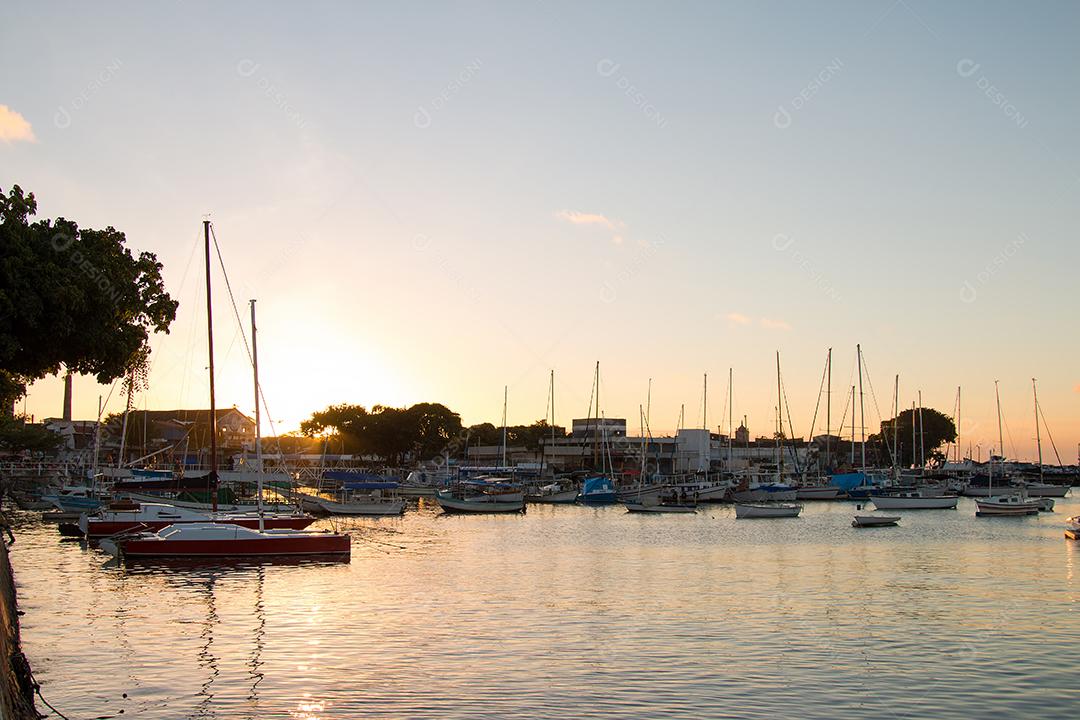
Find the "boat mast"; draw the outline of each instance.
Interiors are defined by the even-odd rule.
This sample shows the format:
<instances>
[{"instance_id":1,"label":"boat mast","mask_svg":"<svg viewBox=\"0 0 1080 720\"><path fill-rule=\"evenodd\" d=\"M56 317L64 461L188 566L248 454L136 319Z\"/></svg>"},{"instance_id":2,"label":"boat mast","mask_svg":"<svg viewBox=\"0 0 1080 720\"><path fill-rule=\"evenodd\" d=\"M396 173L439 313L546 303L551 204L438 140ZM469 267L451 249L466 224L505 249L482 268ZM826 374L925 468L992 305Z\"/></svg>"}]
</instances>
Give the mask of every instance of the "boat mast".
<instances>
[{"instance_id":1,"label":"boat mast","mask_svg":"<svg viewBox=\"0 0 1080 720\"><path fill-rule=\"evenodd\" d=\"M893 459L894 479L899 479L899 450L898 441L899 393L899 375L896 373L894 385L894 410L893 433Z\"/></svg>"},{"instance_id":2,"label":"boat mast","mask_svg":"<svg viewBox=\"0 0 1080 720\"><path fill-rule=\"evenodd\" d=\"M924 429L923 418L923 405L921 397L921 390L918 390L918 397L919 445L920 469L924 469L925 467Z\"/></svg>"},{"instance_id":3,"label":"boat mast","mask_svg":"<svg viewBox=\"0 0 1080 720\"><path fill-rule=\"evenodd\" d=\"M260 422L260 397L258 371L257 338L257 331L255 309L256 300L251 298L250 304L252 347L252 357L255 403L255 437L257 504L260 532L264 531L263 500L263 469Z\"/></svg>"},{"instance_id":4,"label":"boat mast","mask_svg":"<svg viewBox=\"0 0 1080 720\"><path fill-rule=\"evenodd\" d=\"M778 432L777 436L778 448L778 482L782 484L784 467L783 456L783 440L782 403L781 379L780 370L780 361L779 350L776 354L777 374L777 383L778 399L777 410Z\"/></svg>"},{"instance_id":5,"label":"boat mast","mask_svg":"<svg viewBox=\"0 0 1080 720\"><path fill-rule=\"evenodd\" d=\"M961 424L961 386L958 386L957 391L957 406L956 429L956 451L955 455L957 464L960 464L961 448L960 438Z\"/></svg>"},{"instance_id":6,"label":"boat mast","mask_svg":"<svg viewBox=\"0 0 1080 720\"><path fill-rule=\"evenodd\" d=\"M1004 477L1004 451L1000 402L1000 396L999 392L998 381L995 379L995 391L999 432L999 456L1002 462L1002 474ZM990 460L991 468L992 470L993 458L993 453L991 452Z\"/></svg>"},{"instance_id":7,"label":"boat mast","mask_svg":"<svg viewBox=\"0 0 1080 720\"><path fill-rule=\"evenodd\" d=\"M508 386L504 386L504 405L502 417L502 437L501 460L501 467L506 467L507 422L507 408Z\"/></svg>"},{"instance_id":8,"label":"boat mast","mask_svg":"<svg viewBox=\"0 0 1080 720\"><path fill-rule=\"evenodd\" d=\"M1035 423L1038 455L1039 471L1039 480L1041 484L1044 480L1043 463L1041 447L1041 442L1039 418L1039 408L1037 396L1036 379L1032 378L1033 391L1035 410Z\"/></svg>"},{"instance_id":9,"label":"boat mast","mask_svg":"<svg viewBox=\"0 0 1080 720\"><path fill-rule=\"evenodd\" d=\"M728 397L729 411L729 431L728 454L728 472L733 474L732 453L734 428L733 427L733 368L729 368L729 393Z\"/></svg>"},{"instance_id":10,"label":"boat mast","mask_svg":"<svg viewBox=\"0 0 1080 720\"><path fill-rule=\"evenodd\" d=\"M708 470L711 463L711 439L708 428L707 419L707 373L704 373L703 378L703 428L706 432L705 441L705 466L704 470L705 474L704 478L707 485L708 480Z\"/></svg>"},{"instance_id":11,"label":"boat mast","mask_svg":"<svg viewBox=\"0 0 1080 720\"><path fill-rule=\"evenodd\" d=\"M596 454L599 450L600 440L600 362L596 360L596 370L593 374L593 383L596 387L596 424L593 428L593 467L596 468Z\"/></svg>"},{"instance_id":12,"label":"boat mast","mask_svg":"<svg viewBox=\"0 0 1080 720\"><path fill-rule=\"evenodd\" d=\"M209 486L212 498L212 511L216 513L218 509L218 501L217 424L216 412L213 337L212 295L211 288L211 263L210 242L211 226L209 220L204 220L204 239L206 274L206 286L208 341L210 412L210 463Z\"/></svg>"},{"instance_id":13,"label":"boat mast","mask_svg":"<svg viewBox=\"0 0 1080 720\"><path fill-rule=\"evenodd\" d=\"M855 464L855 447L856 443L855 438L855 413L854 406L856 386L852 384L850 398L850 405L852 409L850 444L850 464L853 468Z\"/></svg>"},{"instance_id":14,"label":"boat mast","mask_svg":"<svg viewBox=\"0 0 1080 720\"><path fill-rule=\"evenodd\" d=\"M865 413L861 356L861 346L857 343L858 378L859 390L860 414L861 465L860 469L865 482L866 460L865 433Z\"/></svg>"},{"instance_id":15,"label":"boat mast","mask_svg":"<svg viewBox=\"0 0 1080 720\"><path fill-rule=\"evenodd\" d=\"M831 467L830 457L831 443L831 361L832 348L830 347L827 354L827 377L826 400L826 455L825 468L827 472Z\"/></svg>"},{"instance_id":16,"label":"boat mast","mask_svg":"<svg viewBox=\"0 0 1080 720\"><path fill-rule=\"evenodd\" d=\"M911 412L912 436L912 459L911 468L916 468L916 457L915 453L916 441L916 427L915 423L916 411L916 404L913 400Z\"/></svg>"}]
</instances>

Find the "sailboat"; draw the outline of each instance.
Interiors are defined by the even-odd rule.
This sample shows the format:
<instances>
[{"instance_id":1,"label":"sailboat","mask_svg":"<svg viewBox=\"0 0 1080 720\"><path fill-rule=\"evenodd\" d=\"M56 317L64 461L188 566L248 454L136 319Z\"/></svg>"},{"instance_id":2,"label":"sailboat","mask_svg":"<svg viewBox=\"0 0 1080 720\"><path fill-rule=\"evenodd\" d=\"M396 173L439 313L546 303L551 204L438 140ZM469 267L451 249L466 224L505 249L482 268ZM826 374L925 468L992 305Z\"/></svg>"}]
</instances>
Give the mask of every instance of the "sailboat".
<instances>
[{"instance_id":1,"label":"sailboat","mask_svg":"<svg viewBox=\"0 0 1080 720\"><path fill-rule=\"evenodd\" d=\"M158 530L116 535L101 542L101 547L111 554L128 558L187 557L255 557L333 555L348 556L351 551L351 540L348 535L325 531L267 528L263 508L261 437L259 433L259 410L261 402L258 374L257 345L254 301L251 306L252 328L252 360L255 388L256 414L257 497L258 505L256 529L217 518L216 502L218 479L217 454L217 423L216 410L211 279L210 220L204 220L204 233L206 273L210 411L210 480L214 514L209 522L181 522L168 525Z\"/></svg>"},{"instance_id":2,"label":"sailboat","mask_svg":"<svg viewBox=\"0 0 1080 720\"><path fill-rule=\"evenodd\" d=\"M505 478L489 477L478 477L470 479L461 479L449 488L436 491L435 499L445 513L510 513L523 512L525 508L525 492L521 487ZM507 468L507 398L508 388L504 387L504 402L502 428L501 469Z\"/></svg>"},{"instance_id":3,"label":"sailboat","mask_svg":"<svg viewBox=\"0 0 1080 720\"><path fill-rule=\"evenodd\" d=\"M590 475L584 479L581 492L578 499L581 503L591 505L607 505L616 503L618 499L617 491L614 483L605 471L608 465L607 438L607 426L600 414L600 386L599 363L597 361L594 378L596 418L597 424L594 434L594 468L597 448L599 450L601 463L601 473L597 475Z\"/></svg>"},{"instance_id":4,"label":"sailboat","mask_svg":"<svg viewBox=\"0 0 1080 720\"><path fill-rule=\"evenodd\" d=\"M993 516L1020 516L1037 514L1044 505L1046 499L1034 500L1029 498L1021 492L1017 492L993 496L993 467L994 457L992 451L989 466L988 497L976 499L977 508L976 517ZM997 380L995 382L995 392L999 430L999 446L1004 452L1000 401L1000 397ZM1050 500L1051 506L1054 501Z\"/></svg>"},{"instance_id":5,"label":"sailboat","mask_svg":"<svg viewBox=\"0 0 1080 720\"><path fill-rule=\"evenodd\" d=\"M738 502L737 492L735 508L737 518L770 518L797 517L802 509L802 505L791 503L756 503ZM777 395L778 399L777 410L778 429L777 436L777 482L775 486L789 488L785 492L790 492L793 499L796 494L796 490L783 484L784 470L784 458L783 397L780 368L780 355L778 350L776 354L777 384Z\"/></svg>"},{"instance_id":6,"label":"sailboat","mask_svg":"<svg viewBox=\"0 0 1080 720\"><path fill-rule=\"evenodd\" d=\"M526 502L540 504L571 504L576 502L579 492L577 485L571 478L554 476L545 474L548 467L546 461L547 445L542 443L541 448L540 476L534 484L528 488L525 498ZM554 448L555 438L555 409L554 370L551 370L549 384L549 403L545 410L545 421L550 413L551 444Z\"/></svg>"}]
</instances>

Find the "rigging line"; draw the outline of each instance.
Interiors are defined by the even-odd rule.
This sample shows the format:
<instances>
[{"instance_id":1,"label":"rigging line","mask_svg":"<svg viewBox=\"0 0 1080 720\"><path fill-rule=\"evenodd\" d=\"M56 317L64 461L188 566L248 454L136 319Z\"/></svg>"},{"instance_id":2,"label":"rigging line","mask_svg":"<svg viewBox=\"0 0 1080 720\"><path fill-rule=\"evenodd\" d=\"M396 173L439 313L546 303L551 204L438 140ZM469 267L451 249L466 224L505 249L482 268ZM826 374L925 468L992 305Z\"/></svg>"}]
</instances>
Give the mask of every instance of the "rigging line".
<instances>
[{"instance_id":1,"label":"rigging line","mask_svg":"<svg viewBox=\"0 0 1080 720\"><path fill-rule=\"evenodd\" d=\"M1055 444L1047 421L1041 407L1041 402L1037 402L1037 408L1043 421L1043 426L1050 441L1056 457L1059 466L1062 466L1062 461Z\"/></svg>"},{"instance_id":2,"label":"rigging line","mask_svg":"<svg viewBox=\"0 0 1080 720\"><path fill-rule=\"evenodd\" d=\"M254 368L254 361L248 341L238 311L228 274L225 267L213 224L211 222L210 229L216 253L222 272L232 308L237 322L238 333L243 340L244 347L249 360L249 364ZM284 454L281 449L280 439L277 432L270 409L260 382L258 386L258 393L266 412L268 422L275 438L279 456ZM232 342L235 343L235 335Z\"/></svg>"},{"instance_id":3,"label":"rigging line","mask_svg":"<svg viewBox=\"0 0 1080 720\"><path fill-rule=\"evenodd\" d=\"M848 409L852 404L853 395L849 392L845 392L845 397L846 396L844 409L840 421L838 428L838 438L843 439L844 422L847 419L846 414ZM855 442L853 438L851 442Z\"/></svg>"},{"instance_id":4,"label":"rigging line","mask_svg":"<svg viewBox=\"0 0 1080 720\"><path fill-rule=\"evenodd\" d=\"M1009 440L1013 458L1018 458L1015 442L1012 435L1010 427L1006 418L1003 422ZM1000 448L1000 454L1004 460L1004 448Z\"/></svg>"},{"instance_id":5,"label":"rigging line","mask_svg":"<svg viewBox=\"0 0 1080 720\"><path fill-rule=\"evenodd\" d=\"M819 386L819 391L812 420L809 440L812 442L816 426L816 421L820 407L821 396L825 387L826 377L828 367L827 363L823 368L822 377Z\"/></svg>"},{"instance_id":6,"label":"rigging line","mask_svg":"<svg viewBox=\"0 0 1080 720\"><path fill-rule=\"evenodd\" d=\"M797 451L794 446L795 432L792 420L786 392L786 386L783 382L782 373L781 376L781 388L783 399L784 407L787 413L789 429L792 441L789 447L789 452L794 462L796 473L800 473L801 470Z\"/></svg>"},{"instance_id":7,"label":"rigging line","mask_svg":"<svg viewBox=\"0 0 1080 720\"><path fill-rule=\"evenodd\" d=\"M863 370L870 390L875 410L877 414L879 426L879 433L884 436L885 445L890 457L890 464L894 464L894 449L892 448L888 433L880 432L880 427L883 420L876 398L876 394L871 381L865 354L863 354L862 359Z\"/></svg>"}]
</instances>

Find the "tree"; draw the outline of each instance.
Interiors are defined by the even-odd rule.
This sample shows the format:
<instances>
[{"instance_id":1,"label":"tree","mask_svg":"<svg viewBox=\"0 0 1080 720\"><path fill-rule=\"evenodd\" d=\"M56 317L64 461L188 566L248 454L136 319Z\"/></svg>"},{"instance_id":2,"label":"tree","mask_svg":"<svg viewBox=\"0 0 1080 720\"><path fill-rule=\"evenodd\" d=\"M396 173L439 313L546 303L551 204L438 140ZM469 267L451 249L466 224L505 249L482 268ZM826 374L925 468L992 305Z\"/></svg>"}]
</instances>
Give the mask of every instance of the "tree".
<instances>
[{"instance_id":1,"label":"tree","mask_svg":"<svg viewBox=\"0 0 1080 720\"><path fill-rule=\"evenodd\" d=\"M34 452L49 452L55 450L62 443L62 438L56 433L39 424L32 424L27 422L24 416L7 417L0 413L0 450L16 451L27 450Z\"/></svg>"},{"instance_id":2,"label":"tree","mask_svg":"<svg viewBox=\"0 0 1080 720\"><path fill-rule=\"evenodd\" d=\"M921 424L918 410L904 410L896 418L881 422L881 432L870 436L867 440L868 445L878 449L879 462L888 462L890 457L889 450L893 442L895 424L899 447L899 465L904 466L914 466L919 464L920 442L927 461L940 461L945 459L940 447L956 440L956 429L953 419L932 408L922 408L921 413ZM913 439L912 431L913 425L915 434Z\"/></svg>"},{"instance_id":3,"label":"tree","mask_svg":"<svg viewBox=\"0 0 1080 720\"><path fill-rule=\"evenodd\" d=\"M110 226L103 230L80 228L75 222L64 219L30 221L37 211L36 198L15 185L6 196L0 188L0 408L0 412L11 418L15 401L24 394L27 383L59 372L62 367L73 373L92 374L103 384L128 375L145 381L151 332L167 332L179 305L165 292L160 265L154 253L142 252L136 257L125 247L126 235Z\"/></svg>"},{"instance_id":4,"label":"tree","mask_svg":"<svg viewBox=\"0 0 1080 720\"><path fill-rule=\"evenodd\" d=\"M408 452L417 457L435 457L444 451L462 432L460 416L439 403L419 403L407 408L397 408L379 405L373 406L370 412L361 406L345 404L332 406L313 414L311 418L301 424L301 432L310 437L330 430L342 440L347 452L376 455L395 464L400 463Z\"/></svg>"}]
</instances>

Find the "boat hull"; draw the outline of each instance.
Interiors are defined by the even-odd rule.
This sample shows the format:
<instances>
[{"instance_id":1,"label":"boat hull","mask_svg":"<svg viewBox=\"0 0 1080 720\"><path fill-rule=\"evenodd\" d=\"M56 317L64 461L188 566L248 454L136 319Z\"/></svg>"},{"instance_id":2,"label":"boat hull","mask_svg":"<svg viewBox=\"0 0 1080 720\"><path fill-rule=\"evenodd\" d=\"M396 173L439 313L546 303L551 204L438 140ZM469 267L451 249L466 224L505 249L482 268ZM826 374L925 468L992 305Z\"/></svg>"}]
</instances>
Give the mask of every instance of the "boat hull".
<instances>
[{"instance_id":1,"label":"boat hull","mask_svg":"<svg viewBox=\"0 0 1080 720\"><path fill-rule=\"evenodd\" d=\"M745 519L788 518L798 517L801 511L802 507L797 505L793 506L779 505L770 507L768 506L741 504L735 504L736 518Z\"/></svg>"},{"instance_id":2,"label":"boat hull","mask_svg":"<svg viewBox=\"0 0 1080 720\"><path fill-rule=\"evenodd\" d=\"M1068 486L1064 486L1045 484L1030 484L1025 487L1027 494L1031 497L1060 498L1064 498L1067 494L1070 488Z\"/></svg>"},{"instance_id":3,"label":"boat hull","mask_svg":"<svg viewBox=\"0 0 1080 720\"><path fill-rule=\"evenodd\" d=\"M526 496L526 501L531 503L542 504L571 504L576 502L579 492L576 488L568 490L546 494Z\"/></svg>"},{"instance_id":4,"label":"boat hull","mask_svg":"<svg viewBox=\"0 0 1080 720\"><path fill-rule=\"evenodd\" d=\"M177 523L177 520L147 521L95 521L91 519L84 523L80 520L79 526L85 536L91 539L102 538L135 531L156 531ZM299 516L288 518L264 518L263 527L267 529L279 529L304 530L314 522L314 518ZM238 518L236 519L220 519L216 521L227 524L233 524L252 529L259 529L259 518ZM205 518L194 522L207 522Z\"/></svg>"},{"instance_id":5,"label":"boat hull","mask_svg":"<svg viewBox=\"0 0 1080 720\"><path fill-rule=\"evenodd\" d=\"M904 509L909 510L932 509L956 509L958 501L958 496L922 497L896 497L884 495L885 496L873 496L869 498L874 504L877 509L886 510Z\"/></svg>"},{"instance_id":6,"label":"boat hull","mask_svg":"<svg viewBox=\"0 0 1080 720\"><path fill-rule=\"evenodd\" d=\"M832 486L825 486L823 487L801 487L796 490L796 499L801 500L836 500L841 492L840 488Z\"/></svg>"},{"instance_id":7,"label":"boat hull","mask_svg":"<svg viewBox=\"0 0 1080 720\"><path fill-rule=\"evenodd\" d=\"M480 500L473 500L448 497L441 494L436 494L436 501L445 512L456 513L470 513L474 514L491 513L513 513L525 511L525 503L523 498L519 500L501 501L484 499Z\"/></svg>"},{"instance_id":8,"label":"boat hull","mask_svg":"<svg viewBox=\"0 0 1080 720\"><path fill-rule=\"evenodd\" d=\"M895 526L901 518L898 516L855 516L852 523L852 527L859 527L863 528L874 527L882 527Z\"/></svg>"},{"instance_id":9,"label":"boat hull","mask_svg":"<svg viewBox=\"0 0 1080 720\"><path fill-rule=\"evenodd\" d=\"M313 533L305 536L290 536L275 538L224 541L218 540L188 540L182 541L133 539L119 544L122 556L136 558L197 557L262 557L336 555L349 555L351 550L349 536Z\"/></svg>"},{"instance_id":10,"label":"boat hull","mask_svg":"<svg viewBox=\"0 0 1080 720\"><path fill-rule=\"evenodd\" d=\"M754 490L735 491L732 496L734 501L738 503L779 502L792 502L797 500L797 490L776 490L752 489Z\"/></svg>"},{"instance_id":11,"label":"boat hull","mask_svg":"<svg viewBox=\"0 0 1080 720\"><path fill-rule=\"evenodd\" d=\"M625 502L628 512L637 513L657 513L688 514L697 512L696 506L690 505L682 505L648 504L629 502Z\"/></svg>"}]
</instances>

